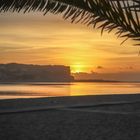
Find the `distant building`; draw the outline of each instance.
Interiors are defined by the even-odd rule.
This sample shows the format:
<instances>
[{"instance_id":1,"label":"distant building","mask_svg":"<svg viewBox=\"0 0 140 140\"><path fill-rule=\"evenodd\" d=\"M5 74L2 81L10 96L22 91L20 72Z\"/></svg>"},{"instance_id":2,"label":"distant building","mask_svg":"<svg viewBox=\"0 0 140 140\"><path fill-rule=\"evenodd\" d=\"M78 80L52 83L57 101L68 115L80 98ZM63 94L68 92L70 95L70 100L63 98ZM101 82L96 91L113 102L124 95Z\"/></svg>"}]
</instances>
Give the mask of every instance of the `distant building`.
<instances>
[{"instance_id":1,"label":"distant building","mask_svg":"<svg viewBox=\"0 0 140 140\"><path fill-rule=\"evenodd\" d=\"M74 80L74 79L71 75L70 68L69 66L57 65L42 65L44 66L38 65L31 65L21 64L11 63L9 64L0 64L0 82L69 82Z\"/></svg>"}]
</instances>

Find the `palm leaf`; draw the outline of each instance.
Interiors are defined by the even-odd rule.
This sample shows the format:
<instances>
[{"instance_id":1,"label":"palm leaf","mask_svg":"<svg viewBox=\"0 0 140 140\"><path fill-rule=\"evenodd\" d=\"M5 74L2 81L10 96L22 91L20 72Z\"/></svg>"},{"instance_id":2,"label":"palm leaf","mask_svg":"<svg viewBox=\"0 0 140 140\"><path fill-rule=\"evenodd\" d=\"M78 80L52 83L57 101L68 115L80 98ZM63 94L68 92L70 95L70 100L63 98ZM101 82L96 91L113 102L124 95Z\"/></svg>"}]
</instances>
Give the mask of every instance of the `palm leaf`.
<instances>
[{"instance_id":1,"label":"palm leaf","mask_svg":"<svg viewBox=\"0 0 140 140\"><path fill-rule=\"evenodd\" d=\"M9 11L14 12L18 12L22 11L25 12L36 11L40 11L44 13L44 15L48 12L50 12L54 14L63 14L63 18L66 19L70 19L72 23L73 22L77 23L80 22L87 25L91 25L96 28L96 25L100 25L97 27L101 29L101 34L105 30L109 32L110 32L114 29L117 29L115 34L119 37L122 37L131 38L136 41L140 41L140 4L139 0L1 0L0 5L0 12L5 12ZM139 45L139 42L135 44Z\"/></svg>"}]
</instances>

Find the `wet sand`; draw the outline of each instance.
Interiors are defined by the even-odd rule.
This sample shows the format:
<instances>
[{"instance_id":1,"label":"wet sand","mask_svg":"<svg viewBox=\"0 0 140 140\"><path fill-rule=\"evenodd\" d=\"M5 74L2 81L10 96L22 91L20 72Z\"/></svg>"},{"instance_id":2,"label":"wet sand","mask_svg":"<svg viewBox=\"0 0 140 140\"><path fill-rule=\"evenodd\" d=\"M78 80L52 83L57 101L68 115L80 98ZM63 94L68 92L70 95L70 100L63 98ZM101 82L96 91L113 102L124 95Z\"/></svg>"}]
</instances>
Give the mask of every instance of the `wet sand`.
<instances>
[{"instance_id":1,"label":"wet sand","mask_svg":"<svg viewBox=\"0 0 140 140\"><path fill-rule=\"evenodd\" d=\"M58 97L31 99L20 99L0 100L0 140L140 140L140 94L135 94L133 95L110 95L96 96L62 97Z\"/></svg>"}]
</instances>

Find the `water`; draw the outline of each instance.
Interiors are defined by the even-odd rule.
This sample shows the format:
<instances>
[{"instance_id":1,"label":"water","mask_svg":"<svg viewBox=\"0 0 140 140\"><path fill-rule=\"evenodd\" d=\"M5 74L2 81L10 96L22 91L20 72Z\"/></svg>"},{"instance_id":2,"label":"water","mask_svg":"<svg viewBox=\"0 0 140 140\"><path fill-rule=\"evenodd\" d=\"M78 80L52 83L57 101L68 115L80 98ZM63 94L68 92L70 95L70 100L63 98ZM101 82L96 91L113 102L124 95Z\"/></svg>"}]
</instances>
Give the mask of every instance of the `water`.
<instances>
[{"instance_id":1,"label":"water","mask_svg":"<svg viewBox=\"0 0 140 140\"><path fill-rule=\"evenodd\" d=\"M115 83L105 82L101 83L87 82L81 82L63 83L51 83L45 82L43 83L18 83L0 84L0 99L19 98L31 98L42 97L46 97L67 96L71 96L88 95L92 95L119 94L131 94L140 93L140 83Z\"/></svg>"}]
</instances>

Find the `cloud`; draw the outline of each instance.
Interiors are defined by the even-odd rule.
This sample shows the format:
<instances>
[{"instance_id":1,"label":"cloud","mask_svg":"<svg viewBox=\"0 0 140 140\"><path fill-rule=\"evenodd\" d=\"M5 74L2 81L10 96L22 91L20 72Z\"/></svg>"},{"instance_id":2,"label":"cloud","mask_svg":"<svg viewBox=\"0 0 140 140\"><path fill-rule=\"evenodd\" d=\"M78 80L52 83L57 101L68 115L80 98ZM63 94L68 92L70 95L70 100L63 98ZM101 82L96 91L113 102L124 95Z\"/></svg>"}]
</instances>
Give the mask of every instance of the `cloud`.
<instances>
[{"instance_id":1,"label":"cloud","mask_svg":"<svg viewBox=\"0 0 140 140\"><path fill-rule=\"evenodd\" d=\"M135 69L131 66L126 66L128 67L120 67L121 70L127 70L125 69L129 70L131 70Z\"/></svg>"},{"instance_id":2,"label":"cloud","mask_svg":"<svg viewBox=\"0 0 140 140\"><path fill-rule=\"evenodd\" d=\"M97 66L97 69L104 69L104 67L102 66Z\"/></svg>"},{"instance_id":3,"label":"cloud","mask_svg":"<svg viewBox=\"0 0 140 140\"><path fill-rule=\"evenodd\" d=\"M133 69L133 67L131 66L128 67L129 69Z\"/></svg>"}]
</instances>

